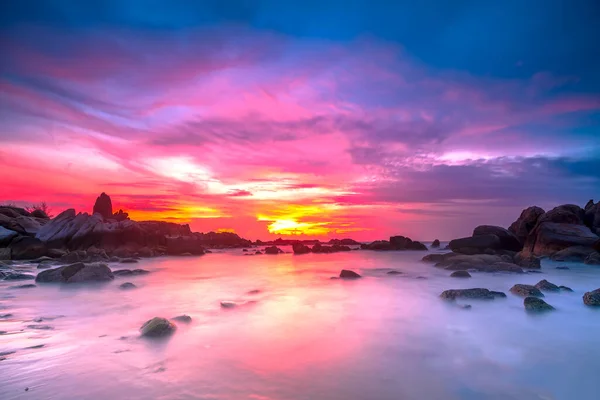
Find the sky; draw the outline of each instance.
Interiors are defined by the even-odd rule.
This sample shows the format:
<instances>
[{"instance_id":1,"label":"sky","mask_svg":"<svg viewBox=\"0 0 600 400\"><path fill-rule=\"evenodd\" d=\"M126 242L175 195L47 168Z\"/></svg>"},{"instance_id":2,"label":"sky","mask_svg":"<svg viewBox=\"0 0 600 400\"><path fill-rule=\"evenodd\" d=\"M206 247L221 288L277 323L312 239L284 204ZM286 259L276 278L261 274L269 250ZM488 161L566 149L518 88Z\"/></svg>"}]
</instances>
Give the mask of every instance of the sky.
<instances>
[{"instance_id":1,"label":"sky","mask_svg":"<svg viewBox=\"0 0 600 400\"><path fill-rule=\"evenodd\" d=\"M137 220L156 219L190 224L195 231L228 230L250 239L350 237L370 241L399 233L417 240L449 239L467 235L479 224L509 225L526 206L537 205L547 209L563 203L585 204L590 198L600 199L600 4L595 0L445 1L310 0L294 1L22 0L0 4L0 203L28 204L46 201L55 214L69 207L88 213L100 192L109 193L116 210L121 208Z\"/></svg>"}]
</instances>

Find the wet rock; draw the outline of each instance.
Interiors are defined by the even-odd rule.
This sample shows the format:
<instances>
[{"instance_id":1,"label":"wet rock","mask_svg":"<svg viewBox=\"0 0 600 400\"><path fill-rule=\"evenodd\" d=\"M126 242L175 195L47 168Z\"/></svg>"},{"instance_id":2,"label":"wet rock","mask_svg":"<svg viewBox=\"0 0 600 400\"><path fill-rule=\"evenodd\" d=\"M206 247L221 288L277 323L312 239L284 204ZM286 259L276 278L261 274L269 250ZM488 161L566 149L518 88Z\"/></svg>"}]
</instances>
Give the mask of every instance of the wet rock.
<instances>
[{"instance_id":1,"label":"wet rock","mask_svg":"<svg viewBox=\"0 0 600 400\"><path fill-rule=\"evenodd\" d=\"M130 282L125 282L120 285L119 288L124 290L128 290L137 288L138 287L134 284Z\"/></svg>"},{"instance_id":2,"label":"wet rock","mask_svg":"<svg viewBox=\"0 0 600 400\"><path fill-rule=\"evenodd\" d=\"M129 276L144 275L149 273L151 272L143 269L136 269L132 270L128 269L120 269L122 270L117 270L112 272L114 276Z\"/></svg>"},{"instance_id":3,"label":"wet rock","mask_svg":"<svg viewBox=\"0 0 600 400\"><path fill-rule=\"evenodd\" d=\"M455 252L466 254L477 254L484 253L486 249L501 249L501 244L500 239L498 236L491 234L483 234L478 236L466 237L452 240L449 244L450 248Z\"/></svg>"},{"instance_id":4,"label":"wet rock","mask_svg":"<svg viewBox=\"0 0 600 400\"><path fill-rule=\"evenodd\" d=\"M600 253L596 252L592 253L584 260L585 265L586 264L591 265L600 265Z\"/></svg>"},{"instance_id":5,"label":"wet rock","mask_svg":"<svg viewBox=\"0 0 600 400\"><path fill-rule=\"evenodd\" d=\"M447 261L449 258L459 255L456 253L451 252L453 253L446 253L442 254L434 253L428 254L421 259L421 260L425 262L438 263Z\"/></svg>"},{"instance_id":6,"label":"wet rock","mask_svg":"<svg viewBox=\"0 0 600 400\"><path fill-rule=\"evenodd\" d=\"M62 257L66 255L67 253L67 251L60 249L53 248L49 248L47 253L48 257L50 257L54 259Z\"/></svg>"},{"instance_id":7,"label":"wet rock","mask_svg":"<svg viewBox=\"0 0 600 400\"><path fill-rule=\"evenodd\" d=\"M276 255L282 253L284 252L276 246L265 247L264 252L266 254L272 255Z\"/></svg>"},{"instance_id":8,"label":"wet rock","mask_svg":"<svg viewBox=\"0 0 600 400\"><path fill-rule=\"evenodd\" d=\"M569 287L565 286L560 285L562 286L559 286L559 288L561 291L572 292L574 291Z\"/></svg>"},{"instance_id":9,"label":"wet rock","mask_svg":"<svg viewBox=\"0 0 600 400\"><path fill-rule=\"evenodd\" d=\"M35 279L35 275L21 273L13 272L14 273L10 273L4 277L4 280L8 281L23 280L28 280Z\"/></svg>"},{"instance_id":10,"label":"wet rock","mask_svg":"<svg viewBox=\"0 0 600 400\"><path fill-rule=\"evenodd\" d=\"M499 238L500 244L499 248L506 250L515 251L517 252L522 250L523 244L514 233L502 227L489 225L482 225L475 228L472 235L473 237L489 235L493 235ZM489 248L493 248L495 247L487 246Z\"/></svg>"},{"instance_id":11,"label":"wet rock","mask_svg":"<svg viewBox=\"0 0 600 400\"><path fill-rule=\"evenodd\" d=\"M180 315L173 318L172 319L172 320L184 323L191 323L192 319L189 315L187 315L183 314L185 315Z\"/></svg>"},{"instance_id":12,"label":"wet rock","mask_svg":"<svg viewBox=\"0 0 600 400\"><path fill-rule=\"evenodd\" d=\"M467 271L462 270L458 270L451 273L450 277L461 278L470 278L471 276L469 272Z\"/></svg>"},{"instance_id":13,"label":"wet rock","mask_svg":"<svg viewBox=\"0 0 600 400\"><path fill-rule=\"evenodd\" d=\"M48 250L48 249L44 243L38 239L31 237L21 236L23 237L18 237L12 240L10 244L11 254L12 259L17 260L35 259L46 255Z\"/></svg>"},{"instance_id":14,"label":"wet rock","mask_svg":"<svg viewBox=\"0 0 600 400\"><path fill-rule=\"evenodd\" d=\"M40 272L36 278L36 282L49 283L69 283L92 282L110 281L115 277L108 266L104 264L85 264L80 262L66 266Z\"/></svg>"},{"instance_id":15,"label":"wet rock","mask_svg":"<svg viewBox=\"0 0 600 400\"><path fill-rule=\"evenodd\" d=\"M389 243L393 250L411 250L424 251L428 250L426 246L420 242L414 241L408 237L400 236L393 236L389 238Z\"/></svg>"},{"instance_id":16,"label":"wet rock","mask_svg":"<svg viewBox=\"0 0 600 400\"><path fill-rule=\"evenodd\" d=\"M10 248L0 248L0 260L10 260L12 256L12 252Z\"/></svg>"},{"instance_id":17,"label":"wet rock","mask_svg":"<svg viewBox=\"0 0 600 400\"><path fill-rule=\"evenodd\" d=\"M294 254L306 254L311 252L311 249L307 246L301 243L295 243L293 246L293 250Z\"/></svg>"},{"instance_id":18,"label":"wet rock","mask_svg":"<svg viewBox=\"0 0 600 400\"><path fill-rule=\"evenodd\" d=\"M119 261L121 263L138 263L138 260L137 260L133 258L126 258Z\"/></svg>"},{"instance_id":19,"label":"wet rock","mask_svg":"<svg viewBox=\"0 0 600 400\"><path fill-rule=\"evenodd\" d=\"M492 263L491 268L493 270L497 270L493 272L505 272L520 273L524 273L523 269L519 266L515 264L511 263L503 262Z\"/></svg>"},{"instance_id":20,"label":"wet rock","mask_svg":"<svg viewBox=\"0 0 600 400\"><path fill-rule=\"evenodd\" d=\"M434 248L439 248L440 246L440 241L437 239L436 239L432 242L431 247Z\"/></svg>"},{"instance_id":21,"label":"wet rock","mask_svg":"<svg viewBox=\"0 0 600 400\"><path fill-rule=\"evenodd\" d=\"M52 267L52 264L50 263L40 263L39 265L38 263L37 269L47 269Z\"/></svg>"},{"instance_id":22,"label":"wet rock","mask_svg":"<svg viewBox=\"0 0 600 400\"><path fill-rule=\"evenodd\" d=\"M238 303L237 303L233 301L221 301L220 304L221 307L224 308L234 308L238 306Z\"/></svg>"},{"instance_id":23,"label":"wet rock","mask_svg":"<svg viewBox=\"0 0 600 400\"><path fill-rule=\"evenodd\" d=\"M600 306L600 288L590 292L586 292L583 297L583 301L585 305L592 306Z\"/></svg>"},{"instance_id":24,"label":"wet rock","mask_svg":"<svg viewBox=\"0 0 600 400\"><path fill-rule=\"evenodd\" d=\"M24 285L18 285L8 287L11 289L26 289L38 287L34 284L22 284Z\"/></svg>"},{"instance_id":25,"label":"wet rock","mask_svg":"<svg viewBox=\"0 0 600 400\"><path fill-rule=\"evenodd\" d=\"M190 255L201 255L205 254L203 243L201 239L195 236L182 236L173 238L167 237L166 240L166 251L168 255L183 255L187 253Z\"/></svg>"},{"instance_id":26,"label":"wet rock","mask_svg":"<svg viewBox=\"0 0 600 400\"><path fill-rule=\"evenodd\" d=\"M565 249L559 251L551 256L551 260L566 262L564 261L575 262L582 262L595 251L590 247L580 246L572 246Z\"/></svg>"},{"instance_id":27,"label":"wet rock","mask_svg":"<svg viewBox=\"0 0 600 400\"><path fill-rule=\"evenodd\" d=\"M498 297L506 297L505 293L492 291L484 288L472 288L470 289L454 289L446 290L440 294L440 298L447 300L454 300L458 298L480 299L483 300L492 300Z\"/></svg>"},{"instance_id":28,"label":"wet rock","mask_svg":"<svg viewBox=\"0 0 600 400\"><path fill-rule=\"evenodd\" d=\"M530 296L524 299L524 306L526 311L533 312L540 312L554 310L554 307L550 305L543 300L539 298Z\"/></svg>"},{"instance_id":29,"label":"wet rock","mask_svg":"<svg viewBox=\"0 0 600 400\"><path fill-rule=\"evenodd\" d=\"M527 239L524 249L524 253L539 256L550 256L564 249L575 246L591 247L599 238L586 226L569 223L541 222L531 233Z\"/></svg>"},{"instance_id":30,"label":"wet rock","mask_svg":"<svg viewBox=\"0 0 600 400\"><path fill-rule=\"evenodd\" d=\"M140 329L142 336L149 337L162 337L170 335L174 333L176 329L176 326L166 318L155 317L145 323L144 323Z\"/></svg>"},{"instance_id":31,"label":"wet rock","mask_svg":"<svg viewBox=\"0 0 600 400\"><path fill-rule=\"evenodd\" d=\"M361 278L361 275L351 270L342 270L340 273L339 278L348 279L354 279Z\"/></svg>"},{"instance_id":32,"label":"wet rock","mask_svg":"<svg viewBox=\"0 0 600 400\"><path fill-rule=\"evenodd\" d=\"M389 275L398 275L403 274L403 272L395 270L391 270L386 273Z\"/></svg>"},{"instance_id":33,"label":"wet rock","mask_svg":"<svg viewBox=\"0 0 600 400\"><path fill-rule=\"evenodd\" d=\"M524 268L531 269L537 269L541 268L541 263L540 258L528 253L524 252L520 252L515 255L513 259L514 263Z\"/></svg>"},{"instance_id":34,"label":"wet rock","mask_svg":"<svg viewBox=\"0 0 600 400\"><path fill-rule=\"evenodd\" d=\"M539 281L535 286L537 288L542 291L558 291L560 290L559 286L556 285L544 279L544 280Z\"/></svg>"},{"instance_id":35,"label":"wet rock","mask_svg":"<svg viewBox=\"0 0 600 400\"><path fill-rule=\"evenodd\" d=\"M523 210L519 217L516 221L512 223L508 230L515 234L521 243L524 243L526 239L529 234L537 224L538 220L545 212L541 207L533 206Z\"/></svg>"},{"instance_id":36,"label":"wet rock","mask_svg":"<svg viewBox=\"0 0 600 400\"><path fill-rule=\"evenodd\" d=\"M522 296L525 297L531 296L538 297L544 297L543 293L537 288L536 287L532 285L520 284L515 284L510 290L510 292L516 295Z\"/></svg>"}]
</instances>

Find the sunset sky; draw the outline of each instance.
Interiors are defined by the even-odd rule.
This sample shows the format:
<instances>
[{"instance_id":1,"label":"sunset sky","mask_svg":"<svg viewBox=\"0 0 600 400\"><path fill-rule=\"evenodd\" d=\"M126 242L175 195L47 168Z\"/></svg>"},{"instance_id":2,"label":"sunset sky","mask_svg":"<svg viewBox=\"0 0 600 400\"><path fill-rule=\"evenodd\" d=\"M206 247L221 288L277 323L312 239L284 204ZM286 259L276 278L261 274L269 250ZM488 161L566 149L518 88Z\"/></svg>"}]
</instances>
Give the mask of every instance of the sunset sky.
<instances>
[{"instance_id":1,"label":"sunset sky","mask_svg":"<svg viewBox=\"0 0 600 400\"><path fill-rule=\"evenodd\" d=\"M351 237L364 241L401 233L418 240L448 239L469 234L474 226L484 223L508 226L525 207L535 204L547 208L567 201L582 205L591 198L600 199L600 6L597 1L309 1L66 1L4 1L0 7L0 202L24 205L45 200L56 214L69 206L90 213L95 198L103 191L111 195L114 207L129 212L133 220L156 219L190 223L194 231L231 230L249 239L271 239L294 234L300 237Z\"/></svg>"}]
</instances>

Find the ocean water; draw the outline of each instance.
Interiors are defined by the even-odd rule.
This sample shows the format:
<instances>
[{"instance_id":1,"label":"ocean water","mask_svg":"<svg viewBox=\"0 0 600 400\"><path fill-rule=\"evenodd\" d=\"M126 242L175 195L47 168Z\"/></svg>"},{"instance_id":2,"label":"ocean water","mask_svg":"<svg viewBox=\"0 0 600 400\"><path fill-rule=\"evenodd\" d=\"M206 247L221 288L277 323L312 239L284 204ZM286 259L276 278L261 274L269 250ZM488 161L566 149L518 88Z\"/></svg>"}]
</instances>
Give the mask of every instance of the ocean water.
<instances>
[{"instance_id":1,"label":"ocean water","mask_svg":"<svg viewBox=\"0 0 600 400\"><path fill-rule=\"evenodd\" d=\"M533 399L590 400L600 398L600 311L583 305L582 293L600 287L600 268L576 263L561 263L571 270L556 270L558 264L545 260L540 274L473 273L470 279L450 278L448 272L419 261L425 252L383 252L361 251L331 254L245 256L241 250L227 250L198 257L145 259L136 264L115 264L110 268L143 268L153 272L144 276L116 278L112 283L92 285L42 285L24 290L9 287L31 281L0 283L0 399L252 399L256 400L305 399L363 399L367 400L430 399ZM573 293L547 293L545 299L557 310L540 316L525 313L521 299L507 291L515 283L533 284L542 279L573 288ZM479 287L507 292L507 299L459 302L473 305L470 310L442 301L438 296L445 289ZM138 328L152 316L172 317L186 313L194 319L190 324L178 323L177 332L167 339L141 339ZM360 272L365 278L353 281L331 280L342 268ZM132 282L139 288L127 291L118 288L122 282ZM231 309L220 308L220 301L234 301L239 305ZM401 271L402 275L387 275L389 269Z\"/></svg>"}]
</instances>

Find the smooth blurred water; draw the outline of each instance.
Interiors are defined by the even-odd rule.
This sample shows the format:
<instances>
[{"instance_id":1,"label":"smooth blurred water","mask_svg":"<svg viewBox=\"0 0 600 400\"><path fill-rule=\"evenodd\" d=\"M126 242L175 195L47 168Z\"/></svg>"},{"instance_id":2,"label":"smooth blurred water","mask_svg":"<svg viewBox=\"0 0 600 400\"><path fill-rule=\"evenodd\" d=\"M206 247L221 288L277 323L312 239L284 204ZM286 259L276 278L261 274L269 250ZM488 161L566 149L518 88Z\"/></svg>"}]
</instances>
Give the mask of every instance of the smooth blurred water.
<instances>
[{"instance_id":1,"label":"smooth blurred water","mask_svg":"<svg viewBox=\"0 0 600 400\"><path fill-rule=\"evenodd\" d=\"M600 311L582 305L582 293L600 287L600 268L568 263L572 270L556 270L556 263L544 262L541 274L496 274L474 273L471 279L449 278L449 273L419 261L425 252L383 252L361 251L332 254L246 256L238 249L196 257L146 259L137 264L111 264L112 269L143 268L153 272L144 276L118 278L104 285L43 285L30 289L12 289L8 286L30 282L0 282L0 314L13 314L0 320L0 353L10 352L0 364L0 399L341 399L546 399L583 400L600 398ZM525 313L521 299L507 292L514 283L534 283L544 278L558 285L570 286L575 293L546 293L546 300L558 310L540 316ZM509 298L490 301L469 301L473 308L466 310L438 299L444 289L482 287L506 292ZM178 323L178 331L168 340L150 340L139 337L139 326L154 316L172 317L186 313L194 319L189 325ZM330 280L344 267L361 273L365 278L354 281ZM237 309L221 309L220 300L239 301ZM118 286L124 282L134 282L139 288L124 292ZM388 268L404 272L398 276L386 275ZM45 325L53 329L34 329L29 325Z\"/></svg>"}]
</instances>

